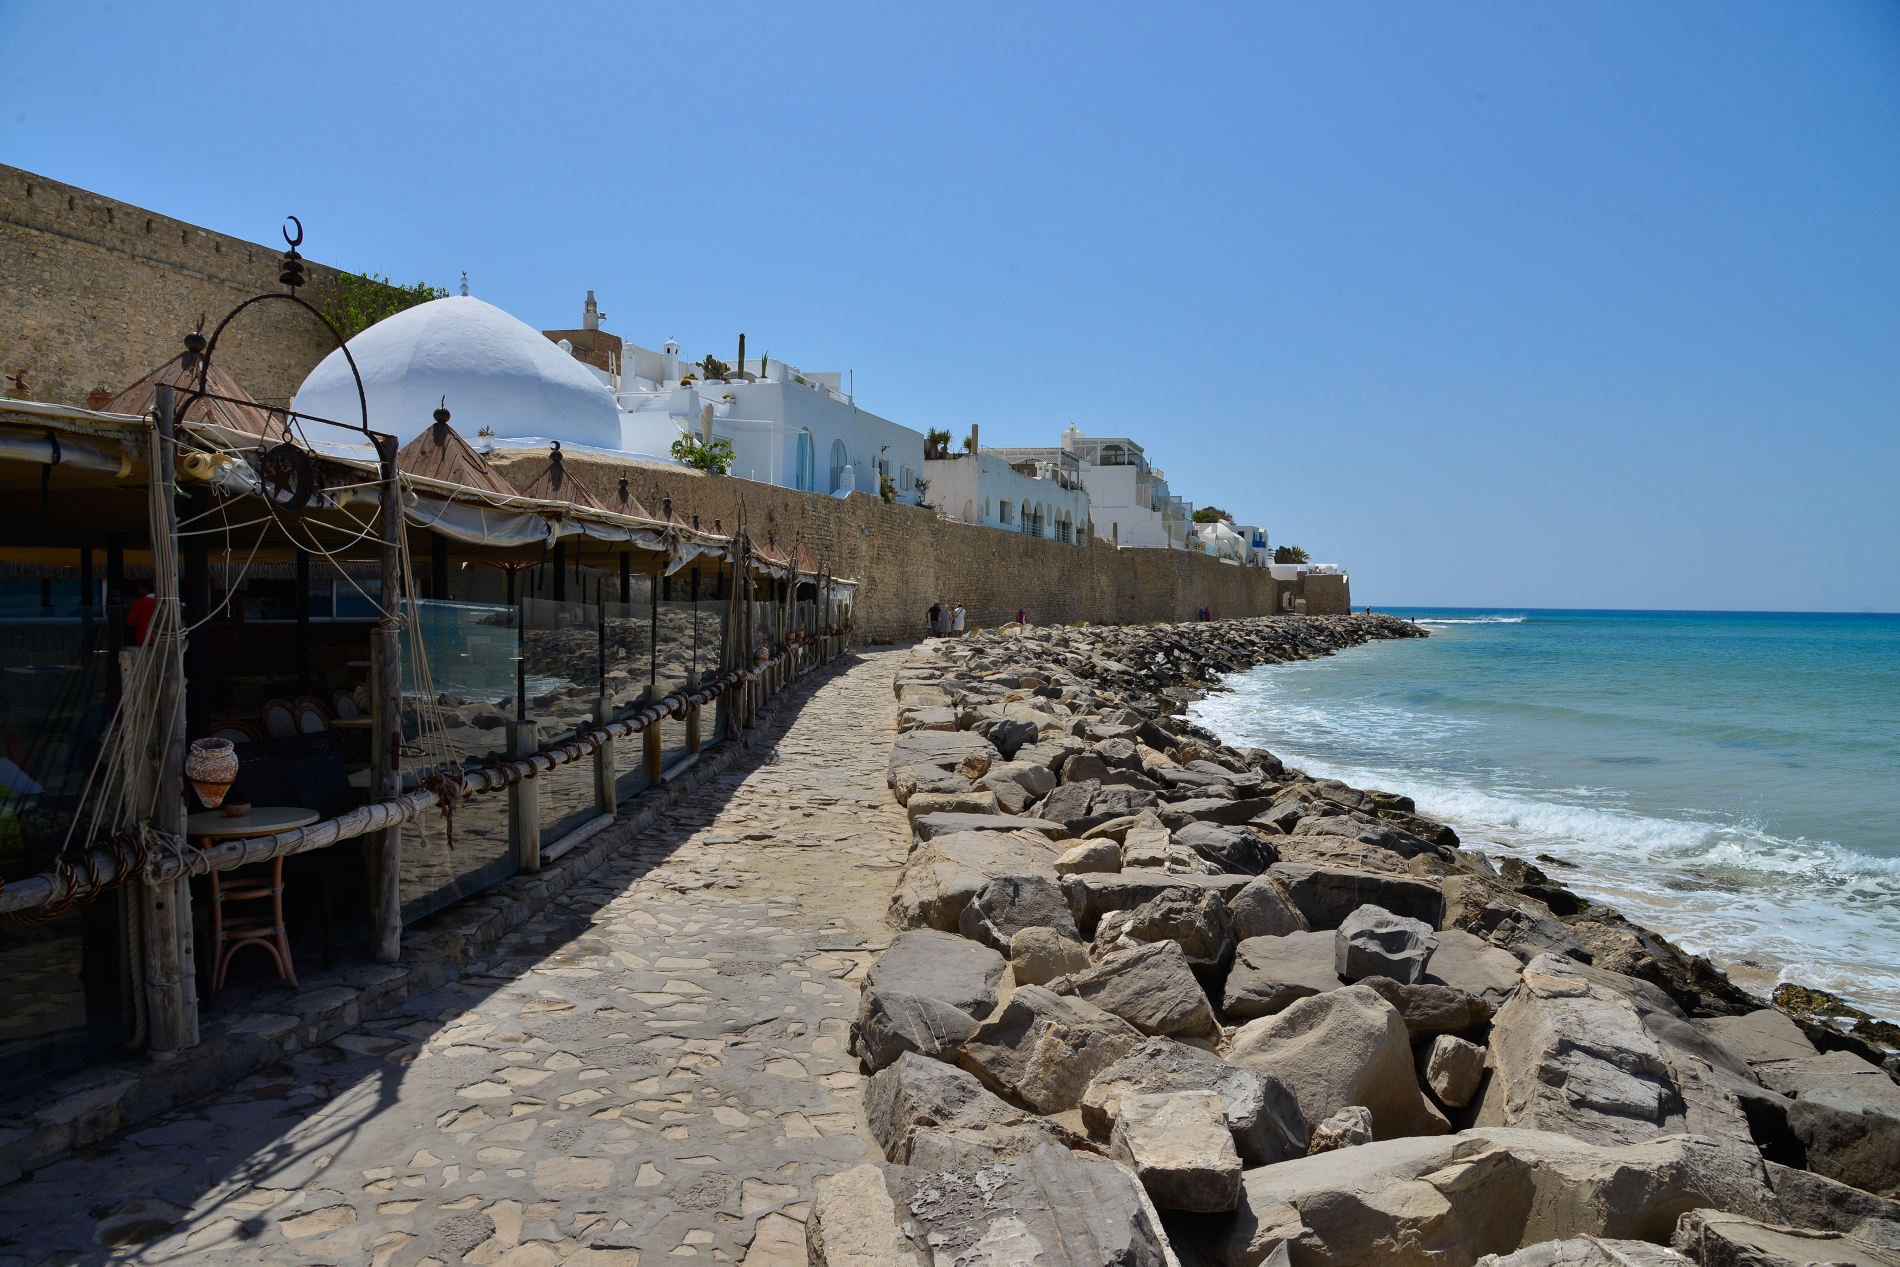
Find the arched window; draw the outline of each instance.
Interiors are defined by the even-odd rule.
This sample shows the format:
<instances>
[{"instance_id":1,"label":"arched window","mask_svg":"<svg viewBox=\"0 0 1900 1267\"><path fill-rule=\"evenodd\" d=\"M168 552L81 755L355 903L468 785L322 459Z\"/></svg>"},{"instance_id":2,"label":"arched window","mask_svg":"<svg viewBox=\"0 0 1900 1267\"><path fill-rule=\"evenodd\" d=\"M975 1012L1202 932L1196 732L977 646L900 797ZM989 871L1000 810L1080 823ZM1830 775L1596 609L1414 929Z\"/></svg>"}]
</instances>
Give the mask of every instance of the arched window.
<instances>
[{"instance_id":1,"label":"arched window","mask_svg":"<svg viewBox=\"0 0 1900 1267\"><path fill-rule=\"evenodd\" d=\"M830 453L829 488L830 493L836 493L842 484L843 472L848 463L847 450L842 440L834 440Z\"/></svg>"},{"instance_id":2,"label":"arched window","mask_svg":"<svg viewBox=\"0 0 1900 1267\"><path fill-rule=\"evenodd\" d=\"M973 499L966 499L963 511L963 520L966 524L975 522L974 513L974 504Z\"/></svg>"},{"instance_id":3,"label":"arched window","mask_svg":"<svg viewBox=\"0 0 1900 1267\"><path fill-rule=\"evenodd\" d=\"M797 442L795 486L798 490L809 491L815 490L815 445L809 428L800 432Z\"/></svg>"}]
</instances>

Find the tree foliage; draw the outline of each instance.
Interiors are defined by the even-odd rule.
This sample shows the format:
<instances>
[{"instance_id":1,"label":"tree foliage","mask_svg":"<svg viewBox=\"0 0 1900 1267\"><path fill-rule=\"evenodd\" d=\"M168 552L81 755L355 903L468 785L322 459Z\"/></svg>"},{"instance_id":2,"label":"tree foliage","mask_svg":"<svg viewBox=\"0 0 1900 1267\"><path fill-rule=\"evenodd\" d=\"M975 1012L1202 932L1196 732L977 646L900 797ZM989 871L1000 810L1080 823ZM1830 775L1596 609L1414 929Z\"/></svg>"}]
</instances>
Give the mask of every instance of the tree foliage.
<instances>
[{"instance_id":1,"label":"tree foliage","mask_svg":"<svg viewBox=\"0 0 1900 1267\"><path fill-rule=\"evenodd\" d=\"M733 446L729 440L719 436L703 443L687 435L682 435L671 444L670 455L687 466L723 476L729 471L736 457Z\"/></svg>"},{"instance_id":2,"label":"tree foliage","mask_svg":"<svg viewBox=\"0 0 1900 1267\"><path fill-rule=\"evenodd\" d=\"M945 429L932 429L927 431L924 446L926 459L939 460L948 458L951 433Z\"/></svg>"},{"instance_id":3,"label":"tree foliage","mask_svg":"<svg viewBox=\"0 0 1900 1267\"><path fill-rule=\"evenodd\" d=\"M1273 558L1275 563L1288 564L1308 563L1310 559L1307 551L1296 545L1283 545L1275 549Z\"/></svg>"},{"instance_id":4,"label":"tree foliage","mask_svg":"<svg viewBox=\"0 0 1900 1267\"><path fill-rule=\"evenodd\" d=\"M1193 522L1207 524L1222 522L1233 524L1234 520L1232 514L1214 506L1203 506L1193 511Z\"/></svg>"},{"instance_id":5,"label":"tree foliage","mask_svg":"<svg viewBox=\"0 0 1900 1267\"><path fill-rule=\"evenodd\" d=\"M393 283L385 276L372 272L361 274L339 272L326 284L321 311L338 329L346 340L374 324L407 309L449 295L447 290L422 281L406 286Z\"/></svg>"}]
</instances>

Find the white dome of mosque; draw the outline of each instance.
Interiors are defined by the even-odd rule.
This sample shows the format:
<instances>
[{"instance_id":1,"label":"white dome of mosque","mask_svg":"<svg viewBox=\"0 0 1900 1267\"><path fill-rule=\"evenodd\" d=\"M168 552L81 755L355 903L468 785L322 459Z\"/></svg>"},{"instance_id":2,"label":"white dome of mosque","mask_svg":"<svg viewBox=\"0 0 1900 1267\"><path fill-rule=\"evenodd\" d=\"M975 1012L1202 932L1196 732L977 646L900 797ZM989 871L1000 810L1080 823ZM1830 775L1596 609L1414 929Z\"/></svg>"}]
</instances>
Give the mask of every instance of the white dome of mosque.
<instances>
[{"instance_id":1,"label":"white dome of mosque","mask_svg":"<svg viewBox=\"0 0 1900 1267\"><path fill-rule=\"evenodd\" d=\"M405 444L431 425L433 412L445 398L457 432L471 440L485 427L498 438L529 437L559 440L570 445L618 449L621 443L620 411L612 393L585 366L533 328L495 306L463 294L423 303L374 324L347 341L362 377L371 430L393 434ZM331 352L306 378L293 399L297 412L354 425L363 417L349 365L340 349ZM306 426L312 441L345 439L328 427Z\"/></svg>"}]
</instances>

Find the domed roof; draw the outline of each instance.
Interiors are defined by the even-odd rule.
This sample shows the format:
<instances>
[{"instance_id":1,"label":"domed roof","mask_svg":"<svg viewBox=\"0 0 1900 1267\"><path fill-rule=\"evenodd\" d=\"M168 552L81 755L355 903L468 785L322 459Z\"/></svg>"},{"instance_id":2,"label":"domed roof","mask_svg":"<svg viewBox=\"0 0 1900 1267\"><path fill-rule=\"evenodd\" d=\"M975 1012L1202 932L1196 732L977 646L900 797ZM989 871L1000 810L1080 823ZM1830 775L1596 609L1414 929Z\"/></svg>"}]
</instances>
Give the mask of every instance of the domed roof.
<instances>
[{"instance_id":1,"label":"domed roof","mask_svg":"<svg viewBox=\"0 0 1900 1267\"><path fill-rule=\"evenodd\" d=\"M448 296L409 308L361 331L347 344L362 376L372 430L394 434L405 444L432 426L433 412L445 397L459 431L472 435L487 427L498 437L545 437L580 446L615 449L621 445L620 411L612 394L590 371L533 328L496 307L469 296ZM325 358L304 381L293 400L297 411L355 425L361 418L355 383L340 349ZM339 433L319 437L319 427L310 429L313 440L341 438Z\"/></svg>"}]
</instances>

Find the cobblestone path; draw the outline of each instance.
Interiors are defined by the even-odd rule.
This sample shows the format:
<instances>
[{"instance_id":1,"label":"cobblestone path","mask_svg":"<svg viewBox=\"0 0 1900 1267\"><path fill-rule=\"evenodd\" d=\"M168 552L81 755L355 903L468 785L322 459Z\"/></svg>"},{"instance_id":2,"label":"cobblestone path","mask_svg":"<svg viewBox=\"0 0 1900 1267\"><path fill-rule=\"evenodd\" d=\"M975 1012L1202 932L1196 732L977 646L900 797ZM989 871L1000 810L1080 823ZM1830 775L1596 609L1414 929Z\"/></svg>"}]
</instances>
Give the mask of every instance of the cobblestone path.
<instances>
[{"instance_id":1,"label":"cobblestone path","mask_svg":"<svg viewBox=\"0 0 1900 1267\"><path fill-rule=\"evenodd\" d=\"M0 1189L0 1264L153 1263L620 1265L694 1259L776 1266L806 1263L803 1222L818 1179L878 1154L860 1117L861 1077L845 1047L860 977L888 936L883 909L910 834L883 781L896 716L889 683L902 650L863 653L851 668L787 700L751 754L678 807L455 982L203 1100Z\"/></svg>"}]
</instances>

